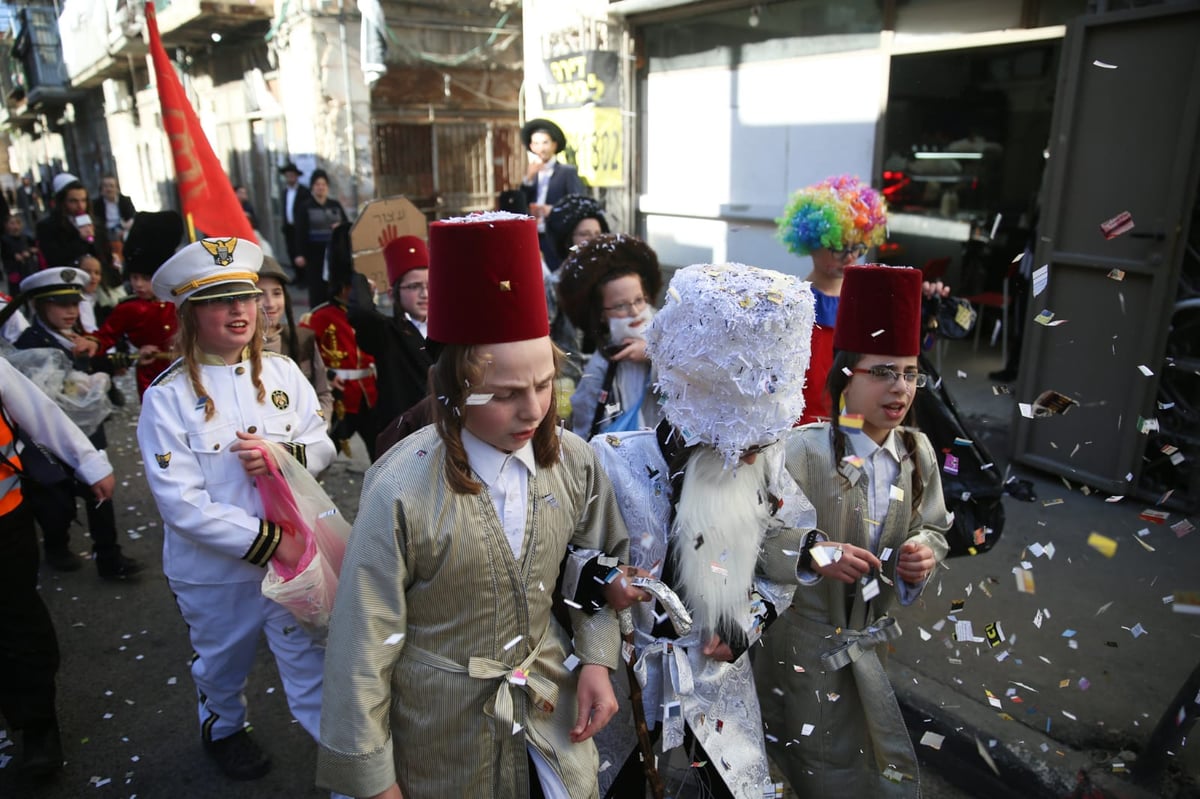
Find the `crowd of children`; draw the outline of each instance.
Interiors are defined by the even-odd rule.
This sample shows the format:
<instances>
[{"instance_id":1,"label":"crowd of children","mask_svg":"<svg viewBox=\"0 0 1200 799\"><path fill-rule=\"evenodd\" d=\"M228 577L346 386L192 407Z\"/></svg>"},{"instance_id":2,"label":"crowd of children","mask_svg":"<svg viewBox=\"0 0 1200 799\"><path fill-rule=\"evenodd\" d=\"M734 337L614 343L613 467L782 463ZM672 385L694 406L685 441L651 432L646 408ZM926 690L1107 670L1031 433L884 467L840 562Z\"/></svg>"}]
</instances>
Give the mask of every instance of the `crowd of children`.
<instances>
[{"instance_id":1,"label":"crowd of children","mask_svg":"<svg viewBox=\"0 0 1200 799\"><path fill-rule=\"evenodd\" d=\"M16 346L59 350L83 373L135 367L141 410L137 436L152 494L163 519L163 569L191 638L200 740L221 771L231 779L257 779L270 768L270 755L248 731L242 694L261 634L270 642L292 714L319 745L316 783L352 796L619 797L667 784L672 795L761 796L769 783L768 754L803 795L918 795L916 761L881 663L889 639L898 633L890 608L915 601L945 555L949 521L930 444L908 419L915 393L927 379L917 369L922 278L916 269L853 264L881 234L884 204L868 187L840 177L800 192L780 224L784 243L815 260L810 282L743 264L694 265L676 272L665 294L657 256L644 241L609 231L602 207L583 195L547 200L568 169L552 166L554 131L542 124L525 137L550 152L528 176L534 216L497 212L434 222L428 236L382 242L389 286L376 287L354 271L346 224L334 225L324 247L330 299L296 320L287 271L250 241L214 236L185 245L178 214L136 214L124 243L124 271L133 295L102 313L95 299L106 279L86 221L75 217L72 263L29 270L36 246L6 230L7 272L20 293L0 323L25 306L31 314ZM0 422L0 520L5 520L6 604L29 608L24 625L3 637L36 642L26 663L0 657L0 712L24 734L25 768L40 775L54 773L63 757L54 712L55 632L31 582L37 567L33 520L42 526L47 562L60 569L79 568L66 538L76 496L112 498L102 424L86 437L18 381ZM259 590L268 563L292 568L308 556L289 521L271 518L254 483L272 468L270 441L315 476L337 456L337 444L359 433L374 460L375 435L401 413L413 432L379 455L367 475L325 644ZM111 502L86 503L100 576L128 580L143 567L119 551ZM24 478L16 432L35 429L74 471L73 479L48 488ZM590 357L568 406L557 397L560 366L579 351ZM608 726L623 704L639 726ZM555 332L546 285L564 320ZM383 288L392 301L390 315L374 307ZM829 691L848 701L813 704Z\"/></svg>"}]
</instances>

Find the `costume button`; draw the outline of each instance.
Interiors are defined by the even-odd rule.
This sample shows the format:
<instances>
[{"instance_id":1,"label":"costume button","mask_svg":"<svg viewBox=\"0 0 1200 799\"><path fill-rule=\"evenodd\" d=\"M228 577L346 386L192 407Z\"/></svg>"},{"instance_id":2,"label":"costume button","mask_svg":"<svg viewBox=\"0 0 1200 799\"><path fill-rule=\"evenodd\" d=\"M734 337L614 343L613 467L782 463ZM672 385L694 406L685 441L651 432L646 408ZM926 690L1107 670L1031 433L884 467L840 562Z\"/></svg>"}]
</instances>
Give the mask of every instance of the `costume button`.
<instances>
[{"instance_id":1,"label":"costume button","mask_svg":"<svg viewBox=\"0 0 1200 799\"><path fill-rule=\"evenodd\" d=\"M218 444L214 444L213 447L214 451L218 451L220 449L220 445Z\"/></svg>"},{"instance_id":2,"label":"costume button","mask_svg":"<svg viewBox=\"0 0 1200 799\"><path fill-rule=\"evenodd\" d=\"M251 434L255 434L257 429L256 426L251 425L253 426L248 427L247 432Z\"/></svg>"},{"instance_id":3,"label":"costume button","mask_svg":"<svg viewBox=\"0 0 1200 799\"><path fill-rule=\"evenodd\" d=\"M292 425L288 424L285 428L285 431L289 431L292 429Z\"/></svg>"},{"instance_id":4,"label":"costume button","mask_svg":"<svg viewBox=\"0 0 1200 799\"><path fill-rule=\"evenodd\" d=\"M241 375L245 373L245 368L241 366L240 366L235 369L235 373L238 375Z\"/></svg>"}]
</instances>

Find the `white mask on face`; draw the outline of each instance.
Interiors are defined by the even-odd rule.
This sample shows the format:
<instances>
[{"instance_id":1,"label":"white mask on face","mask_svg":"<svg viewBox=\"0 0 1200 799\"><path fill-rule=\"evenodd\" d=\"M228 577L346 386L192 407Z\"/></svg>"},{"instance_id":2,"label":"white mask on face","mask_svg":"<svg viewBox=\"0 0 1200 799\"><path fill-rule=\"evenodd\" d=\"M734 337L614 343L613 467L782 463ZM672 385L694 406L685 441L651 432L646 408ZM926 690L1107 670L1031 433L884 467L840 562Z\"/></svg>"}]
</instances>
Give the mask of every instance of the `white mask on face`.
<instances>
[{"instance_id":1,"label":"white mask on face","mask_svg":"<svg viewBox=\"0 0 1200 799\"><path fill-rule=\"evenodd\" d=\"M648 305L638 315L631 317L610 318L608 322L611 342L617 344L629 338L644 340L647 331L654 316L655 310L652 306Z\"/></svg>"}]
</instances>

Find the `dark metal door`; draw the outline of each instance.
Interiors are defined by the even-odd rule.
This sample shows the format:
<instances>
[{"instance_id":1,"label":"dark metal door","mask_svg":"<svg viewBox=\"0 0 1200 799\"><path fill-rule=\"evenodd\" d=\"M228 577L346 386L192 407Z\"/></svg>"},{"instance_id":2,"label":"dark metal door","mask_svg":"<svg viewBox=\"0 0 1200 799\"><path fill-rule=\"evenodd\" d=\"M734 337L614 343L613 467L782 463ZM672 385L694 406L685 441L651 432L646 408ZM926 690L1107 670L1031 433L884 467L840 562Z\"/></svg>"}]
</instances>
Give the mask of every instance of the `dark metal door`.
<instances>
[{"instance_id":1,"label":"dark metal door","mask_svg":"<svg viewBox=\"0 0 1200 799\"><path fill-rule=\"evenodd\" d=\"M1031 419L1015 413L1013 455L1017 461L1118 494L1126 494L1139 477L1146 440L1139 431L1139 417L1153 418L1167 335L1200 168L1196 149L1200 102L1200 4L1186 4L1080 18L1068 28L1049 147L1050 154L1035 266L1049 264L1049 283L1032 302L1025 330L1017 399L1028 404L1043 390L1054 389L1080 402L1069 414ZM1127 210L1133 218L1133 230L1108 240L1101 232L1101 223ZM1036 323L1033 318L1043 309L1068 322L1054 328ZM1108 276L1114 269L1124 272L1123 281Z\"/></svg>"}]
</instances>

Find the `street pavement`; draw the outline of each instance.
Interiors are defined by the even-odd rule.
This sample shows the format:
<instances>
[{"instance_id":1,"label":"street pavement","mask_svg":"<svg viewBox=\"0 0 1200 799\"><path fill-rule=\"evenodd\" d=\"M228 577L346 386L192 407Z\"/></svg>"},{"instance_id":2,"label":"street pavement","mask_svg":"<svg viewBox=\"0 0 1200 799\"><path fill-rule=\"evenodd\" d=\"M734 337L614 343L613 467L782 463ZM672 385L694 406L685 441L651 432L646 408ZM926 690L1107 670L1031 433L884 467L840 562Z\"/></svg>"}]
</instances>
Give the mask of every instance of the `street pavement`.
<instances>
[{"instance_id":1,"label":"street pavement","mask_svg":"<svg viewBox=\"0 0 1200 799\"><path fill-rule=\"evenodd\" d=\"M1171 743L1166 782L1139 790L1122 770L1135 767L1160 716L1178 711L1171 700L1200 661L1200 617L1173 612L1173 591L1197 589L1198 532L1177 536L1169 525L1185 518L1173 513L1164 525L1138 518L1148 504L1128 498L1114 504L1056 478L1015 470L1034 482L1037 502L1006 500L1008 520L999 544L985 555L952 560L934 579L920 604L896 611L904 632L890 657L889 670L916 742L928 732L946 736L939 749L918 743L918 754L941 775L931 775L931 796L1079 796L1079 773L1112 796L1197 796L1198 744ZM220 776L200 748L186 631L161 572L161 524L146 486L135 438L136 396L130 378L121 379L130 402L108 422L111 456L117 471L116 517L127 551L148 566L137 583L102 582L90 567L65 575L43 567L41 588L57 627L63 655L58 702L68 765L55 781L35 786L17 777L13 747L0 719L0 797L59 799L82 797L315 797L327 795L313 787L315 744L291 718L271 656L264 644L246 690L254 732L275 760L270 775L253 783L233 783ZM974 353L968 341L951 343L942 369L975 434L1004 468L1006 429L1015 397L994 395L985 372L999 367L995 349ZM349 519L356 511L365 455L340 458L323 476L324 485ZM1019 592L1012 570L1026 562L1033 575L1034 593ZM1111 558L1087 545L1093 531L1118 543ZM979 641L954 640L955 621L969 621ZM985 627L995 622L1003 629L1003 642L993 647L985 640ZM86 538L77 530L71 539L76 552L87 550Z\"/></svg>"},{"instance_id":2,"label":"street pavement","mask_svg":"<svg viewBox=\"0 0 1200 799\"><path fill-rule=\"evenodd\" d=\"M986 554L949 560L915 606L895 612L905 633L896 643L889 670L917 741L929 730L948 736L942 748L957 751L948 758L931 746L917 746L921 756L968 775L971 796L990 795L985 784L994 773L979 751L978 740L999 771L998 785L1018 788L1018 795L1068 796L1079 786L1078 772L1113 796L1196 796L1200 741L1188 746L1184 727L1166 749L1167 779L1138 791L1127 772L1136 766L1160 717L1188 704L1193 718L1200 695L1175 703L1175 695L1200 663L1200 616L1174 612L1174 591L1198 589L1200 533L1178 533L1170 526L1188 518L1174 512L1160 525L1138 517L1154 504L1129 497L1116 502L1057 477L1017 468L1012 473L1032 480L1038 498L1032 503L1006 498L1007 523L998 544ZM994 350L973 351L970 340L950 343L942 372L976 439L986 444L1002 470L1007 464L1007 429L1017 397L994 393L986 372L1001 367ZM1116 543L1111 556L1088 544L1094 532ZM1019 591L1014 568L1031 572L1032 592ZM955 636L957 622L970 622L972 642ZM1001 641L990 645L985 628L995 623L1002 629ZM1055 417L1037 420L1045 436L1055 436ZM1058 446L1072 448L1076 442L1058 441Z\"/></svg>"}]
</instances>

